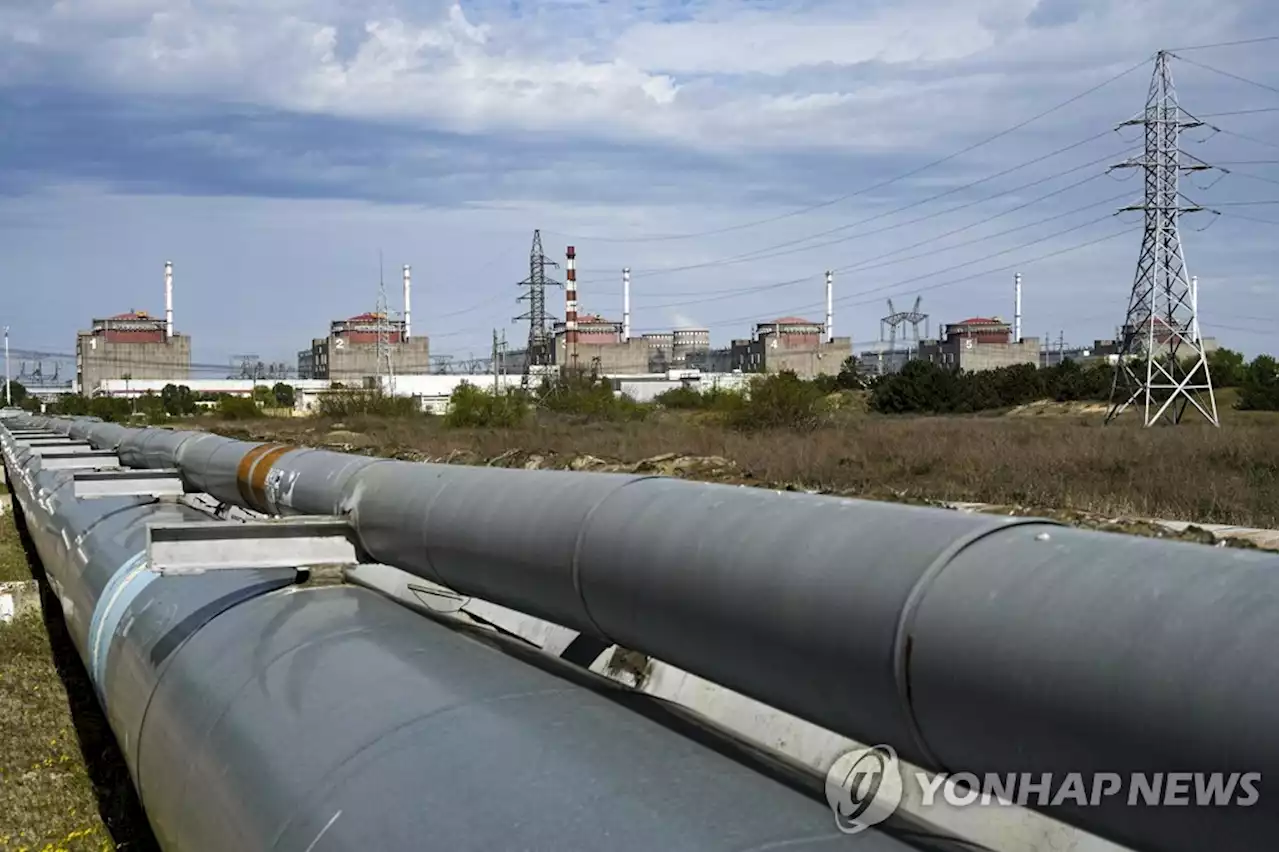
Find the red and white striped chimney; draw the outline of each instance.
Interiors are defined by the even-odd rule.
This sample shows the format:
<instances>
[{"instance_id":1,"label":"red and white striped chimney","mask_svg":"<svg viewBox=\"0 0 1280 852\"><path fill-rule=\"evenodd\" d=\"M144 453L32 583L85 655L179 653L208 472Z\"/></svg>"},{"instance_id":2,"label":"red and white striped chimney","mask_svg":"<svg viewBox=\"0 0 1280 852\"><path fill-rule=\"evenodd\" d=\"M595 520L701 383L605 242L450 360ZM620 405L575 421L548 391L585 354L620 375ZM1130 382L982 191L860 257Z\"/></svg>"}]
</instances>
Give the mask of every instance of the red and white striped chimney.
<instances>
[{"instance_id":1,"label":"red and white striped chimney","mask_svg":"<svg viewBox=\"0 0 1280 852\"><path fill-rule=\"evenodd\" d=\"M569 359L570 365L576 367L577 361L578 328L577 319L576 253L574 246L568 246L566 250L566 291L565 324L566 351Z\"/></svg>"}]
</instances>

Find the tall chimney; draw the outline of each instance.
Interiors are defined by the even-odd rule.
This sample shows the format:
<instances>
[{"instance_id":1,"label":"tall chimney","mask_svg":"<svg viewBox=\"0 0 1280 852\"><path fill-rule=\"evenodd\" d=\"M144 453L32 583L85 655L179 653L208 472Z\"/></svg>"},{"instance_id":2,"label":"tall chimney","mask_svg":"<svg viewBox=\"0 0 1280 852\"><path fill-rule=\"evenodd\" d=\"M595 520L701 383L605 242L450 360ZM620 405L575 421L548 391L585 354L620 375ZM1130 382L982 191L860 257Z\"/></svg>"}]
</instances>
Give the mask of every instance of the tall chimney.
<instances>
[{"instance_id":1,"label":"tall chimney","mask_svg":"<svg viewBox=\"0 0 1280 852\"><path fill-rule=\"evenodd\" d=\"M824 330L826 342L830 343L834 340L833 317L833 272L829 269L825 274L825 292L826 310Z\"/></svg>"},{"instance_id":2,"label":"tall chimney","mask_svg":"<svg viewBox=\"0 0 1280 852\"><path fill-rule=\"evenodd\" d=\"M569 245L566 249L566 285L565 330L566 350L570 365L576 368L577 364L577 344L578 340L577 311L576 258L575 248Z\"/></svg>"},{"instance_id":3,"label":"tall chimney","mask_svg":"<svg viewBox=\"0 0 1280 852\"><path fill-rule=\"evenodd\" d=\"M631 271L629 267L625 267L622 272L623 276L623 297L622 338L624 342L628 341L631 336L630 295Z\"/></svg>"},{"instance_id":4,"label":"tall chimney","mask_svg":"<svg viewBox=\"0 0 1280 852\"><path fill-rule=\"evenodd\" d=\"M1021 273L1015 273L1014 280L1014 319L1013 336L1015 344L1022 341L1022 277Z\"/></svg>"},{"instance_id":5,"label":"tall chimney","mask_svg":"<svg viewBox=\"0 0 1280 852\"><path fill-rule=\"evenodd\" d=\"M166 340L172 339L174 335L173 300L173 265L171 261L166 261L164 267L165 297L165 306Z\"/></svg>"},{"instance_id":6,"label":"tall chimney","mask_svg":"<svg viewBox=\"0 0 1280 852\"><path fill-rule=\"evenodd\" d=\"M411 336L411 265L405 264L402 269L403 283L403 326L402 339L407 341Z\"/></svg>"}]
</instances>

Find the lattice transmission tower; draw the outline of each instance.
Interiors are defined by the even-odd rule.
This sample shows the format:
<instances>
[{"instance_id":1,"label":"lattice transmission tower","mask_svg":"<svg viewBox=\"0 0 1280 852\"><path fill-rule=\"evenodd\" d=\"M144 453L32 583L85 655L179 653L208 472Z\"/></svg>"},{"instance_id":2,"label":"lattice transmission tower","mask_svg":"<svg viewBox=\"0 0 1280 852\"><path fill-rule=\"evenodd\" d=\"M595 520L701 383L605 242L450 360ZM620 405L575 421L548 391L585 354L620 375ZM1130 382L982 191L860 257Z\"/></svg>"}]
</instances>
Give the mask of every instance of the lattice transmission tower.
<instances>
[{"instance_id":1,"label":"lattice transmission tower","mask_svg":"<svg viewBox=\"0 0 1280 852\"><path fill-rule=\"evenodd\" d=\"M553 340L549 325L554 318L546 311L546 288L550 286L562 286L560 282L547 278L546 268L559 265L544 255L539 230L535 230L530 253L530 276L518 284L529 289L518 301L529 301L529 309L513 320L517 321L528 320L529 326L523 384L528 385L530 375L536 367L547 367L554 363Z\"/></svg>"},{"instance_id":2,"label":"lattice transmission tower","mask_svg":"<svg viewBox=\"0 0 1280 852\"><path fill-rule=\"evenodd\" d=\"M377 339L376 358L377 390L392 396L395 394L395 380L392 355L390 314L384 278L382 253L379 251L379 294L375 311L376 319Z\"/></svg>"},{"instance_id":3,"label":"lattice transmission tower","mask_svg":"<svg viewBox=\"0 0 1280 852\"><path fill-rule=\"evenodd\" d=\"M1144 113L1119 126L1140 125L1144 130L1144 153L1112 168L1141 168L1144 181L1144 202L1120 209L1144 211L1144 234L1124 324L1106 421L1111 422L1132 406L1141 405L1144 427L1165 419L1178 423L1190 405L1217 427L1218 416L1198 320L1195 278L1189 278L1178 229L1180 215L1203 210L1179 193L1180 173L1207 170L1208 165L1179 149L1180 131L1204 124L1180 108L1171 77L1168 52L1158 52Z\"/></svg>"}]
</instances>

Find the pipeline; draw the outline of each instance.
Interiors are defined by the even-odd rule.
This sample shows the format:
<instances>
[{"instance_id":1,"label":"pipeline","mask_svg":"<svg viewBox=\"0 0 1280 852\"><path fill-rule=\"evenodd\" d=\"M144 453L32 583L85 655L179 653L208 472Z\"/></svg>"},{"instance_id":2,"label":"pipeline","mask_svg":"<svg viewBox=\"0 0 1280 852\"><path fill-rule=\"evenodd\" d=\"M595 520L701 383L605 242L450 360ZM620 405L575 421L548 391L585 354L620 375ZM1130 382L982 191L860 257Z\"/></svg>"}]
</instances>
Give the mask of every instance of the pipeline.
<instances>
[{"instance_id":1,"label":"pipeline","mask_svg":"<svg viewBox=\"0 0 1280 852\"><path fill-rule=\"evenodd\" d=\"M733 850L781 847L825 851L845 842L824 802L720 735L556 659L424 618L371 591L347 585L299 585L297 566L220 570L185 576L158 574L147 566L148 524L235 527L179 500L142 496L77 496L76 471L47 468L29 421L17 418L0 424L0 451L12 490L160 845L169 852L413 849L484 850L502 849ZM145 442L156 455L180 436L85 422L63 430L112 450ZM880 852L917 848L873 829L858 837L859 848Z\"/></svg>"},{"instance_id":2,"label":"pipeline","mask_svg":"<svg viewBox=\"0 0 1280 852\"><path fill-rule=\"evenodd\" d=\"M188 488L237 506L275 515L341 515L349 521L368 557L449 587L647 654L861 742L891 744L911 762L937 772L1083 774L1086 790L1105 773L1261 773L1260 801L1250 808L1131 804L1123 795L1093 804L1069 798L1029 805L1105 838L1142 850L1188 850L1269 844L1276 816L1277 566L1275 555L1081 530L1040 521L629 475L509 470L399 462L194 433L45 419L42 425L117 451L127 466L178 468Z\"/></svg>"}]
</instances>

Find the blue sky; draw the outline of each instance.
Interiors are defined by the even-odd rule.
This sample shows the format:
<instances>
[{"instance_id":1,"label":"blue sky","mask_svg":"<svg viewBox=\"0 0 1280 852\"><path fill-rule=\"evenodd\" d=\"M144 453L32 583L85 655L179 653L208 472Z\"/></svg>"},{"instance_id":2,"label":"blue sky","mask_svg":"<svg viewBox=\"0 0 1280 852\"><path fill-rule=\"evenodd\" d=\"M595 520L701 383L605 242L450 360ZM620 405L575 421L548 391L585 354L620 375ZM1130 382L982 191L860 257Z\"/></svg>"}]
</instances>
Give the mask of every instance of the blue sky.
<instances>
[{"instance_id":1,"label":"blue sky","mask_svg":"<svg viewBox=\"0 0 1280 852\"><path fill-rule=\"evenodd\" d=\"M161 311L163 261L174 261L177 326L193 336L196 361L222 363L234 352L287 361L331 320L373 308L381 249L395 307L400 264L414 265L414 329L432 336L432 352L485 355L495 326L520 340L516 282L526 275L530 233L540 227L549 256L576 244L583 309L620 319L620 268L632 267L635 331L703 324L718 343L747 333L752 322L795 312L821 317L822 271L836 268L836 332L874 341L890 296L900 308L919 296L934 325L974 315L1012 315L1012 271L1024 273L1024 332L1080 343L1109 335L1122 318L1139 246L1139 214L1109 215L1141 194L1136 173L1104 170L1138 149L1138 131L1110 129L1142 108L1153 52L1276 34L1275 3L1195 0L903 0L894 3L809 0L485 0L481 2L304 0L10 0L0 5L0 273L4 282L0 316L18 349L68 353L88 319L133 308ZM1187 131L1183 148L1230 170L1189 177L1185 194L1219 211L1184 219L1187 265L1199 277L1204 331L1245 352L1277 352L1277 47L1275 42L1182 51L1172 67L1183 106L1217 127ZM992 141L984 141L1110 79L1098 90Z\"/></svg>"}]
</instances>

